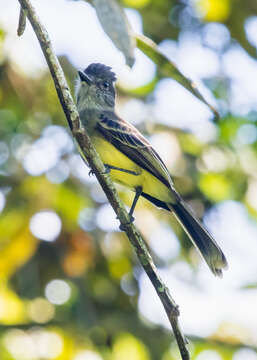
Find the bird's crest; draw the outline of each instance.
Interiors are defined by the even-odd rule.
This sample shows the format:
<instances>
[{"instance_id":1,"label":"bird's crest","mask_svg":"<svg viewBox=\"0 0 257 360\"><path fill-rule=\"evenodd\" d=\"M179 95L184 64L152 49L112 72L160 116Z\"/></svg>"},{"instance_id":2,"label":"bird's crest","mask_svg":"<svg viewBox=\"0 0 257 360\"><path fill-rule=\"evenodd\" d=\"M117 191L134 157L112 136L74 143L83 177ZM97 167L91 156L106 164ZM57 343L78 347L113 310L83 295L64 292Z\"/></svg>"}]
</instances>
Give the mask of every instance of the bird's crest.
<instances>
[{"instance_id":1,"label":"bird's crest","mask_svg":"<svg viewBox=\"0 0 257 360\"><path fill-rule=\"evenodd\" d=\"M84 73L88 74L90 76L96 77L112 81L112 82L117 80L115 73L111 71L111 67L107 66L103 64L97 63L91 63L84 71Z\"/></svg>"}]
</instances>

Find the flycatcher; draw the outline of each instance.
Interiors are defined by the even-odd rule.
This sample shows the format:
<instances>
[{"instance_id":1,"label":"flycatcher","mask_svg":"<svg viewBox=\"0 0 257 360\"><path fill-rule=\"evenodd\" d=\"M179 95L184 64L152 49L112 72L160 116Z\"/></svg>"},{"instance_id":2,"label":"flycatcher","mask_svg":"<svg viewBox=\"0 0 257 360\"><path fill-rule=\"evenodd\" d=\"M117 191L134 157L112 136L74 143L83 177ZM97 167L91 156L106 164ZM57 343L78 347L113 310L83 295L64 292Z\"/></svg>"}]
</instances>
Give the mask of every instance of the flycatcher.
<instances>
[{"instance_id":1,"label":"flycatcher","mask_svg":"<svg viewBox=\"0 0 257 360\"><path fill-rule=\"evenodd\" d=\"M135 192L135 196L129 213L133 221L132 215L139 197L142 196L157 206L173 213L205 260L213 273L218 276L222 276L222 269L227 267L227 261L222 251L210 234L193 214L174 187L171 177L163 161L151 145L136 128L119 117L115 112L115 90L114 85L116 78L110 67L98 63L89 65L84 71L78 71L80 80L76 92L77 107L80 115L81 121L88 133L107 170L114 181L123 185Z\"/></svg>"}]
</instances>

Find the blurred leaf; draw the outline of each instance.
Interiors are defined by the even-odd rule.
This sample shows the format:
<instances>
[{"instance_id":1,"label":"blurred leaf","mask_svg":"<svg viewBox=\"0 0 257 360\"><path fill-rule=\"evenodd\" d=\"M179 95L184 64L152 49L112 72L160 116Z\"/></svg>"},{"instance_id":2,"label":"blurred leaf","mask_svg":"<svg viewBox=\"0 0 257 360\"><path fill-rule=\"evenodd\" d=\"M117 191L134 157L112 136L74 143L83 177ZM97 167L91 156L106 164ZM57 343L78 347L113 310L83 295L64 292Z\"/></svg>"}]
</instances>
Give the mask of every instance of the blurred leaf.
<instances>
[{"instance_id":1,"label":"blurred leaf","mask_svg":"<svg viewBox=\"0 0 257 360\"><path fill-rule=\"evenodd\" d=\"M129 7L133 7L139 9L140 9L150 4L151 2L151 0L123 0L124 5Z\"/></svg>"},{"instance_id":2,"label":"blurred leaf","mask_svg":"<svg viewBox=\"0 0 257 360\"><path fill-rule=\"evenodd\" d=\"M108 266L109 264L109 270L111 274L114 278L120 279L123 275L131 271L131 265L127 258L124 256L125 257L121 257L115 258L110 260Z\"/></svg>"},{"instance_id":3,"label":"blurred leaf","mask_svg":"<svg viewBox=\"0 0 257 360\"><path fill-rule=\"evenodd\" d=\"M257 287L257 282L252 282L254 283L249 283L245 285L242 286L241 289L256 289Z\"/></svg>"},{"instance_id":4,"label":"blurred leaf","mask_svg":"<svg viewBox=\"0 0 257 360\"><path fill-rule=\"evenodd\" d=\"M206 21L214 21L221 22L227 20L230 14L230 0L198 0L196 3L196 8Z\"/></svg>"},{"instance_id":5,"label":"blurred leaf","mask_svg":"<svg viewBox=\"0 0 257 360\"><path fill-rule=\"evenodd\" d=\"M11 276L17 269L30 259L35 252L37 245L38 241L32 235L27 227L23 229L6 243L6 244L1 247L0 256L0 278L7 278Z\"/></svg>"},{"instance_id":6,"label":"blurred leaf","mask_svg":"<svg viewBox=\"0 0 257 360\"><path fill-rule=\"evenodd\" d=\"M117 294L116 288L113 282L112 282L105 276L100 275L96 275L93 277L92 290L94 296L97 300L99 302L103 304L104 303L109 303L113 302Z\"/></svg>"},{"instance_id":7,"label":"blurred leaf","mask_svg":"<svg viewBox=\"0 0 257 360\"><path fill-rule=\"evenodd\" d=\"M60 213L64 217L67 230L68 229L72 229L77 228L77 223L79 212L88 205L86 196L78 193L78 189L70 187L64 183L62 184L53 184L49 182L46 178L42 176L43 177L29 177L25 179L21 187L23 194L29 198L34 206L34 212L39 210L53 207L56 212Z\"/></svg>"},{"instance_id":8,"label":"blurred leaf","mask_svg":"<svg viewBox=\"0 0 257 360\"><path fill-rule=\"evenodd\" d=\"M248 336L248 332L243 324L235 324L234 322L230 321L223 321L219 326L216 331L212 336L213 339L218 340L224 341L229 344L239 345L241 343L245 341L247 341Z\"/></svg>"},{"instance_id":9,"label":"blurred leaf","mask_svg":"<svg viewBox=\"0 0 257 360\"><path fill-rule=\"evenodd\" d=\"M257 53L256 48L253 44L250 43L245 30L245 24L247 20L253 16L257 16L257 2L250 0L245 0L244 2L240 1L240 7L238 1L231 1L231 14L225 23L230 31L232 38L237 40L238 42L244 49L249 55L255 58L257 57Z\"/></svg>"},{"instance_id":10,"label":"blurred leaf","mask_svg":"<svg viewBox=\"0 0 257 360\"><path fill-rule=\"evenodd\" d=\"M14 292L4 285L2 284L0 288L0 323L7 325L18 324L23 323L27 321L26 310L25 304L24 303Z\"/></svg>"},{"instance_id":11,"label":"blurred leaf","mask_svg":"<svg viewBox=\"0 0 257 360\"><path fill-rule=\"evenodd\" d=\"M24 221L24 215L23 211L20 211L16 209L9 211L1 215L0 220L0 232L1 236L0 241L0 246L4 246L6 242L7 242L12 238L22 229Z\"/></svg>"},{"instance_id":12,"label":"blurred leaf","mask_svg":"<svg viewBox=\"0 0 257 360\"><path fill-rule=\"evenodd\" d=\"M234 197L234 190L233 183L227 177L222 174L209 173L207 174L202 174L199 181L199 186L202 191L205 195L208 198L212 201L217 202L227 199L235 198Z\"/></svg>"},{"instance_id":13,"label":"blurred leaf","mask_svg":"<svg viewBox=\"0 0 257 360\"><path fill-rule=\"evenodd\" d=\"M79 230L73 234L69 242L69 247L68 251L63 259L62 266L66 274L71 277L77 277L82 275L90 266L93 262L94 250L92 244L92 239L90 235L84 232Z\"/></svg>"},{"instance_id":14,"label":"blurred leaf","mask_svg":"<svg viewBox=\"0 0 257 360\"><path fill-rule=\"evenodd\" d=\"M3 29L0 28L0 64L3 60L2 56L3 50L2 52L4 43L5 38L5 34L6 35ZM1 97L0 99L1 101Z\"/></svg>"},{"instance_id":15,"label":"blurred leaf","mask_svg":"<svg viewBox=\"0 0 257 360\"><path fill-rule=\"evenodd\" d=\"M158 50L158 46L150 39L142 35L136 35L137 47L145 53L158 67L161 74L165 76L170 77L177 81L183 86L192 94L198 98L201 101L206 104L213 113L218 120L219 115L215 108L210 104L205 99L201 94L194 83L180 72L176 65Z\"/></svg>"},{"instance_id":16,"label":"blurred leaf","mask_svg":"<svg viewBox=\"0 0 257 360\"><path fill-rule=\"evenodd\" d=\"M200 155L204 147L204 146L197 138L197 137L192 134L188 133L184 133L180 132L178 136L181 146L184 151L185 152L192 155Z\"/></svg>"},{"instance_id":17,"label":"blurred leaf","mask_svg":"<svg viewBox=\"0 0 257 360\"><path fill-rule=\"evenodd\" d=\"M109 36L117 48L122 51L126 59L126 62L128 66L132 67L135 61L134 54L135 42L130 25L124 12L121 6L114 0L92 0L94 6L96 10L97 15L102 26L107 35Z\"/></svg>"},{"instance_id":18,"label":"blurred leaf","mask_svg":"<svg viewBox=\"0 0 257 360\"><path fill-rule=\"evenodd\" d=\"M245 119L236 117L229 116L227 117L222 119L219 124L220 130L220 139L226 143L229 144L234 140L238 130L241 125L245 123Z\"/></svg>"},{"instance_id":19,"label":"blurred leaf","mask_svg":"<svg viewBox=\"0 0 257 360\"><path fill-rule=\"evenodd\" d=\"M133 89L124 89L120 87L119 87L121 90L121 92L125 92L125 94L135 97L144 97L151 93L155 88L156 84L158 83L158 79L155 78L155 79L144 85Z\"/></svg>"},{"instance_id":20,"label":"blurred leaf","mask_svg":"<svg viewBox=\"0 0 257 360\"><path fill-rule=\"evenodd\" d=\"M53 199L52 205L65 219L67 226L73 228L77 228L77 224L79 212L88 205L87 200L85 196L80 194L74 189L74 190L70 187L69 187L64 184L60 184L62 185L56 186L56 193Z\"/></svg>"},{"instance_id":21,"label":"blurred leaf","mask_svg":"<svg viewBox=\"0 0 257 360\"><path fill-rule=\"evenodd\" d=\"M256 58L257 54L256 47L251 44L244 29L247 19L254 15L256 16L257 12L257 2L250 0L241 1L239 6L239 1L225 0L198 0L195 4L195 8L198 14L206 21L212 22L216 21L225 23L230 31L232 38L237 40L240 45L248 52L250 56Z\"/></svg>"},{"instance_id":22,"label":"blurred leaf","mask_svg":"<svg viewBox=\"0 0 257 360\"><path fill-rule=\"evenodd\" d=\"M113 354L112 359L115 360L125 360L129 359L138 360L149 360L150 358L147 350L144 344L137 339L133 336L129 334L123 334L116 340L113 349Z\"/></svg>"}]
</instances>

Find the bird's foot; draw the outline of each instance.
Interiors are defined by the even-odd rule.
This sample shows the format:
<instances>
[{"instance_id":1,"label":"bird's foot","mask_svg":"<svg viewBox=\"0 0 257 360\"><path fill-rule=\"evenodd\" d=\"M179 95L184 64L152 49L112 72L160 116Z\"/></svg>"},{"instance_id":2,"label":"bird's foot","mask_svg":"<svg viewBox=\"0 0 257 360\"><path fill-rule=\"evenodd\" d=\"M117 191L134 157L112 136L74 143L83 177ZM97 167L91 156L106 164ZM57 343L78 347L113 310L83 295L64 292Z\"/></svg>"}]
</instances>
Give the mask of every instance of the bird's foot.
<instances>
[{"instance_id":1,"label":"bird's foot","mask_svg":"<svg viewBox=\"0 0 257 360\"><path fill-rule=\"evenodd\" d=\"M102 173L102 174L106 174L110 173L110 169L111 169L109 165L105 164L104 165L105 169ZM94 170L91 169L88 174L90 176L96 175L95 174Z\"/></svg>"},{"instance_id":2,"label":"bird's foot","mask_svg":"<svg viewBox=\"0 0 257 360\"><path fill-rule=\"evenodd\" d=\"M135 218L131 215L130 214L130 218L129 222L128 222L124 224L120 224L119 229L122 231L126 231L127 224L128 225L129 225L134 222Z\"/></svg>"}]
</instances>

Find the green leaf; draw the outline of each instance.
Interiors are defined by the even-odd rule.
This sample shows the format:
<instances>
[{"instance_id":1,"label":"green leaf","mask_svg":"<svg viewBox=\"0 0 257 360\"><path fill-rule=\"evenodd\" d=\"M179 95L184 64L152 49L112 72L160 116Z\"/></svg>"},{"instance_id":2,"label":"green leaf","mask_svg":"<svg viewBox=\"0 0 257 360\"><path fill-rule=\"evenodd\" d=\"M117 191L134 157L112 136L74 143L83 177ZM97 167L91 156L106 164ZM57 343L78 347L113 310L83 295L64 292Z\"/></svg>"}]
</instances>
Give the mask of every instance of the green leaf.
<instances>
[{"instance_id":1,"label":"green leaf","mask_svg":"<svg viewBox=\"0 0 257 360\"><path fill-rule=\"evenodd\" d=\"M128 95L135 97L144 97L151 93L154 89L159 79L155 78L154 79L146 84L143 85L136 88L131 89L127 89L120 87L121 91Z\"/></svg>"},{"instance_id":2,"label":"green leaf","mask_svg":"<svg viewBox=\"0 0 257 360\"><path fill-rule=\"evenodd\" d=\"M178 82L201 101L208 106L215 116L216 120L219 119L219 115L216 109L209 103L207 101L201 94L197 88L195 83L191 80L183 75L179 70L175 64L159 51L157 45L150 39L142 35L136 35L135 39L137 43L137 47L142 51L159 67L159 71L165 76L172 78Z\"/></svg>"},{"instance_id":3,"label":"green leaf","mask_svg":"<svg viewBox=\"0 0 257 360\"><path fill-rule=\"evenodd\" d=\"M199 181L199 186L201 190L205 195L207 198L214 202L219 202L224 200L233 198L234 196L234 191L233 184L225 175L221 174L211 173L207 173L209 174L202 174Z\"/></svg>"},{"instance_id":4,"label":"green leaf","mask_svg":"<svg viewBox=\"0 0 257 360\"><path fill-rule=\"evenodd\" d=\"M77 226L77 222L78 216L80 211L88 205L86 197L79 194L70 187L66 186L64 183L56 187L56 192L55 197L53 200L53 205L56 210L60 213L65 220L67 226L71 229Z\"/></svg>"},{"instance_id":5,"label":"green leaf","mask_svg":"<svg viewBox=\"0 0 257 360\"><path fill-rule=\"evenodd\" d=\"M238 130L241 125L246 123L245 119L238 117L229 116L225 118L220 122L220 140L228 144L232 143L235 138L236 135Z\"/></svg>"},{"instance_id":6,"label":"green leaf","mask_svg":"<svg viewBox=\"0 0 257 360\"><path fill-rule=\"evenodd\" d=\"M114 0L92 0L93 4L95 8L98 18L105 32L110 38L118 49L124 54L128 66L132 67L135 61L134 54L135 42L130 25L124 12L121 6Z\"/></svg>"},{"instance_id":7,"label":"green leaf","mask_svg":"<svg viewBox=\"0 0 257 360\"><path fill-rule=\"evenodd\" d=\"M113 354L112 358L116 360L134 359L135 360L146 360L150 359L148 351L145 345L138 339L130 334L126 334L124 333L118 337L115 342L113 346Z\"/></svg>"}]
</instances>

